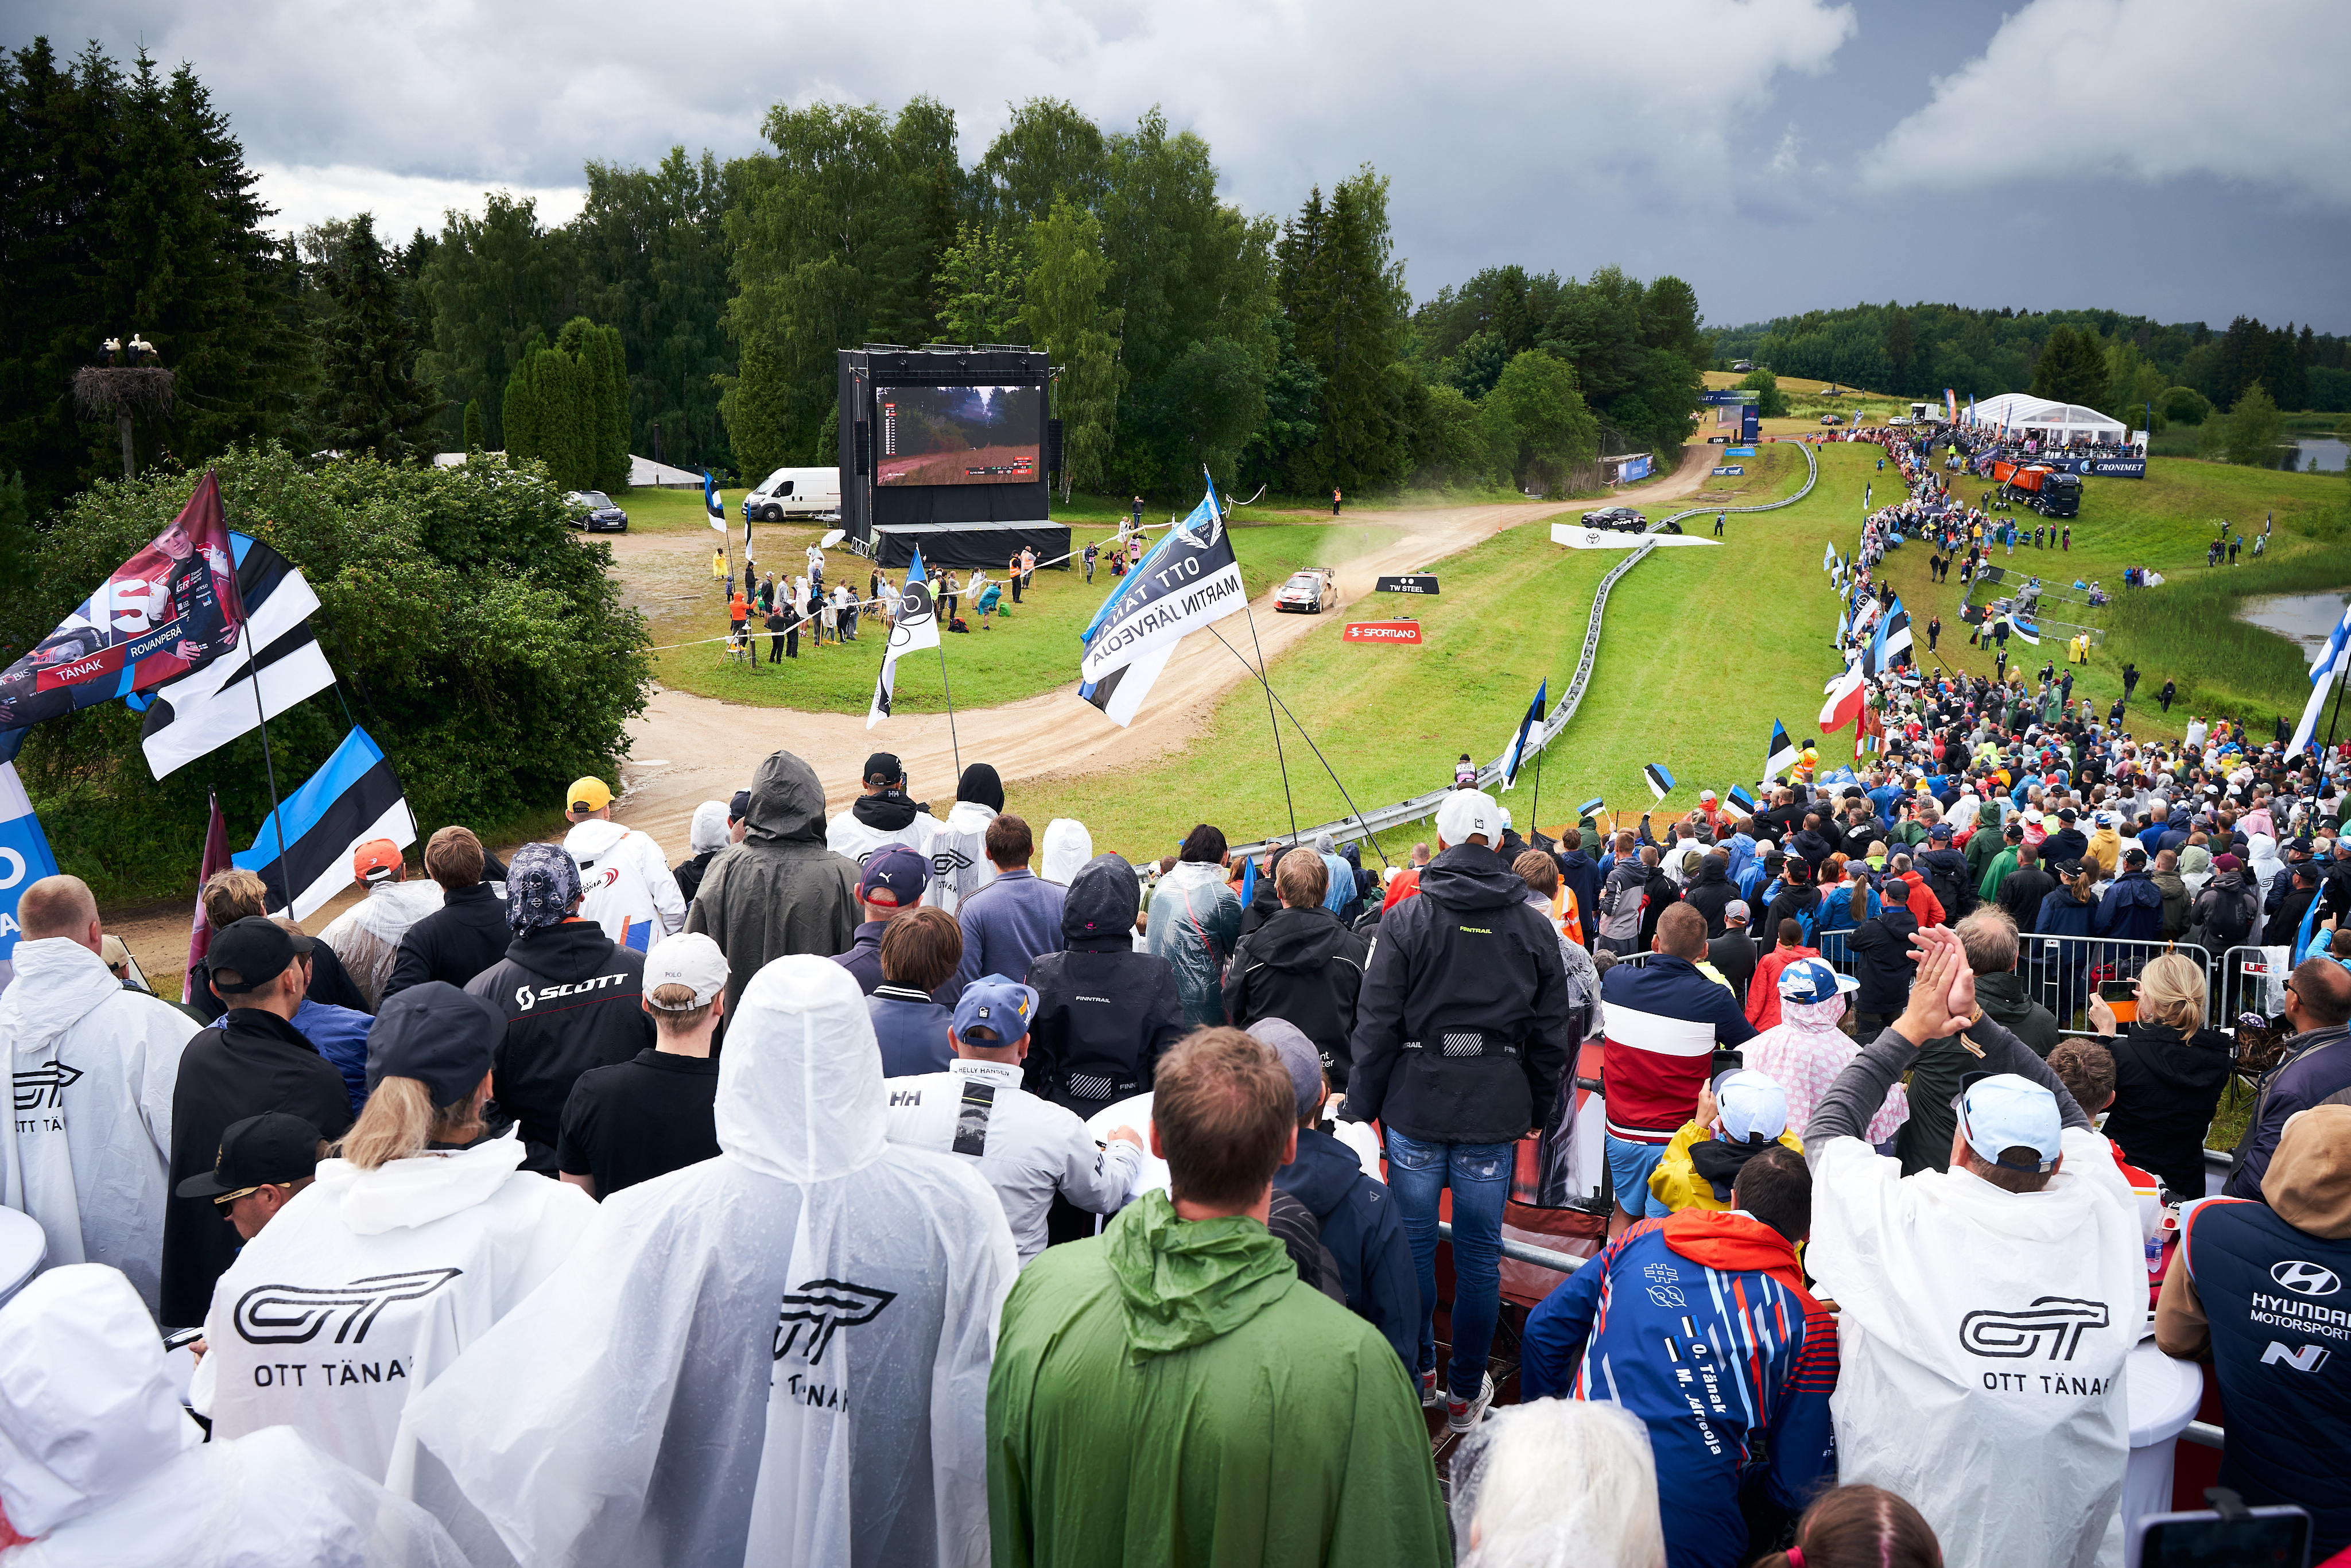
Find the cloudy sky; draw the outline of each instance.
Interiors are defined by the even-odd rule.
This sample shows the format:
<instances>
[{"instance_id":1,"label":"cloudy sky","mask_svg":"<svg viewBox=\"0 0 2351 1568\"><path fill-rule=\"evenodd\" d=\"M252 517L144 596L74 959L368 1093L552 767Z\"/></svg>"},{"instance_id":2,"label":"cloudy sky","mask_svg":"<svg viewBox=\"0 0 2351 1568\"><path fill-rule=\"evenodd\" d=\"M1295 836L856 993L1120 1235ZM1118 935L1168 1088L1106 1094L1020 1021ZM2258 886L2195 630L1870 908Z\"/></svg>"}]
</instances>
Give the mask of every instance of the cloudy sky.
<instances>
[{"instance_id":1,"label":"cloudy sky","mask_svg":"<svg viewBox=\"0 0 2351 1568\"><path fill-rule=\"evenodd\" d=\"M635 0L417 0L386 5L343 0L14 0L5 43L47 33L67 53L84 40L193 66L228 113L288 227L366 208L398 234L497 187L533 193L558 218L578 209L582 161L653 162L673 142L730 155L754 151L766 106L831 97L895 104L927 92L956 109L967 162L981 153L1016 100L1062 96L1113 127L1156 104L1210 141L1229 197L1249 210L1280 214L1367 161L1393 178L1392 215L1416 296L1504 261L1579 276L1604 264L1687 277L1717 324L1889 297L2031 308L2097 306L2220 325L2239 312L2351 332L2351 95L2341 88L2342 0L1457 0L1443 5L1382 0L722 0L651 6Z\"/></svg>"}]
</instances>

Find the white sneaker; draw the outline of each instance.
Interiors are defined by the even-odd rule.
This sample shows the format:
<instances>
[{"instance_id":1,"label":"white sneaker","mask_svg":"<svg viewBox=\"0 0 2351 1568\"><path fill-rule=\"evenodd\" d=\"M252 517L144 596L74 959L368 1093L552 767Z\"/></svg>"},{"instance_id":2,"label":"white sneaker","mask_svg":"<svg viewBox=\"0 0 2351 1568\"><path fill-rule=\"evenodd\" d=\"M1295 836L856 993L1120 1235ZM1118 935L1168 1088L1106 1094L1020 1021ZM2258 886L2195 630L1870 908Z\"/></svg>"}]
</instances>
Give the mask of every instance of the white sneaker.
<instances>
[{"instance_id":1,"label":"white sneaker","mask_svg":"<svg viewBox=\"0 0 2351 1568\"><path fill-rule=\"evenodd\" d=\"M1421 1404L1424 1408L1433 1408L1440 1404L1442 1396L1437 1380L1437 1371L1432 1370L1420 1375L1420 1385Z\"/></svg>"},{"instance_id":2,"label":"white sneaker","mask_svg":"<svg viewBox=\"0 0 2351 1568\"><path fill-rule=\"evenodd\" d=\"M1447 1393L1447 1426L1455 1433L1467 1433L1483 1419L1494 1397L1495 1390L1491 1377L1489 1374L1482 1375L1480 1392L1474 1400L1465 1400Z\"/></svg>"}]
</instances>

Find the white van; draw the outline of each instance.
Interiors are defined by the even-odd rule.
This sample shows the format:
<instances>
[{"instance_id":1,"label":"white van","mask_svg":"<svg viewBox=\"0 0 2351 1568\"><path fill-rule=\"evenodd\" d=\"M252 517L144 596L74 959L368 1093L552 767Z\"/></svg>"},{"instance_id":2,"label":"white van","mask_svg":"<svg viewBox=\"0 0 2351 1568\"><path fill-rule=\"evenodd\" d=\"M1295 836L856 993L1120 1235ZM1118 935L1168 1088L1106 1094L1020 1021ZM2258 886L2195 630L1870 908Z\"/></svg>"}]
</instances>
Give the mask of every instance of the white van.
<instances>
[{"instance_id":1,"label":"white van","mask_svg":"<svg viewBox=\"0 0 2351 1568\"><path fill-rule=\"evenodd\" d=\"M837 515L841 506L840 470L836 467L780 467L747 496L742 504L742 516L751 522L778 522L789 517L824 517Z\"/></svg>"}]
</instances>

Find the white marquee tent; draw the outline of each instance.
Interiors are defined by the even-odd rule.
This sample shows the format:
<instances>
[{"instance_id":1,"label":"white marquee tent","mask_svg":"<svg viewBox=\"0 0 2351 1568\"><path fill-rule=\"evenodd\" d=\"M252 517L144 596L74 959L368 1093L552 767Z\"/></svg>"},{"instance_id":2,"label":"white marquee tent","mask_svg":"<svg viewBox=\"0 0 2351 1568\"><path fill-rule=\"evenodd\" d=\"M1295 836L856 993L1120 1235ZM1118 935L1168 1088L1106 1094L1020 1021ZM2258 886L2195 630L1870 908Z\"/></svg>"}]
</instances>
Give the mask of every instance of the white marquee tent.
<instances>
[{"instance_id":1,"label":"white marquee tent","mask_svg":"<svg viewBox=\"0 0 2351 1568\"><path fill-rule=\"evenodd\" d=\"M2039 434L2062 444L2072 439L2122 444L2129 438L2125 423L2083 405L2058 402L2023 393L2008 393L1989 399L1975 406L1972 422L1978 425Z\"/></svg>"}]
</instances>

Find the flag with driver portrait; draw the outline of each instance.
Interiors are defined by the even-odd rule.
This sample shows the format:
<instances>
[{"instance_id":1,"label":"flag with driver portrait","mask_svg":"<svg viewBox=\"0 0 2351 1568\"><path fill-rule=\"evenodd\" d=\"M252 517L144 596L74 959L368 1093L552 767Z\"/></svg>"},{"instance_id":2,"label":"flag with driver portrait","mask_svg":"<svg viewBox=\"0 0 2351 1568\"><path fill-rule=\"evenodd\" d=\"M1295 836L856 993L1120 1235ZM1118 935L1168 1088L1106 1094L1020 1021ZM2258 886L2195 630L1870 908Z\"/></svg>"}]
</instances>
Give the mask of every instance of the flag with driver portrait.
<instances>
[{"instance_id":1,"label":"flag with driver portrait","mask_svg":"<svg viewBox=\"0 0 2351 1568\"><path fill-rule=\"evenodd\" d=\"M895 664L905 653L941 646L935 606L917 547L900 599L881 665L868 718L869 729L892 713Z\"/></svg>"},{"instance_id":2,"label":"flag with driver portrait","mask_svg":"<svg viewBox=\"0 0 2351 1568\"><path fill-rule=\"evenodd\" d=\"M171 525L120 566L37 645L0 671L0 760L13 760L29 726L95 705L145 692L204 668L236 645L245 626L216 476L208 470Z\"/></svg>"}]
</instances>

